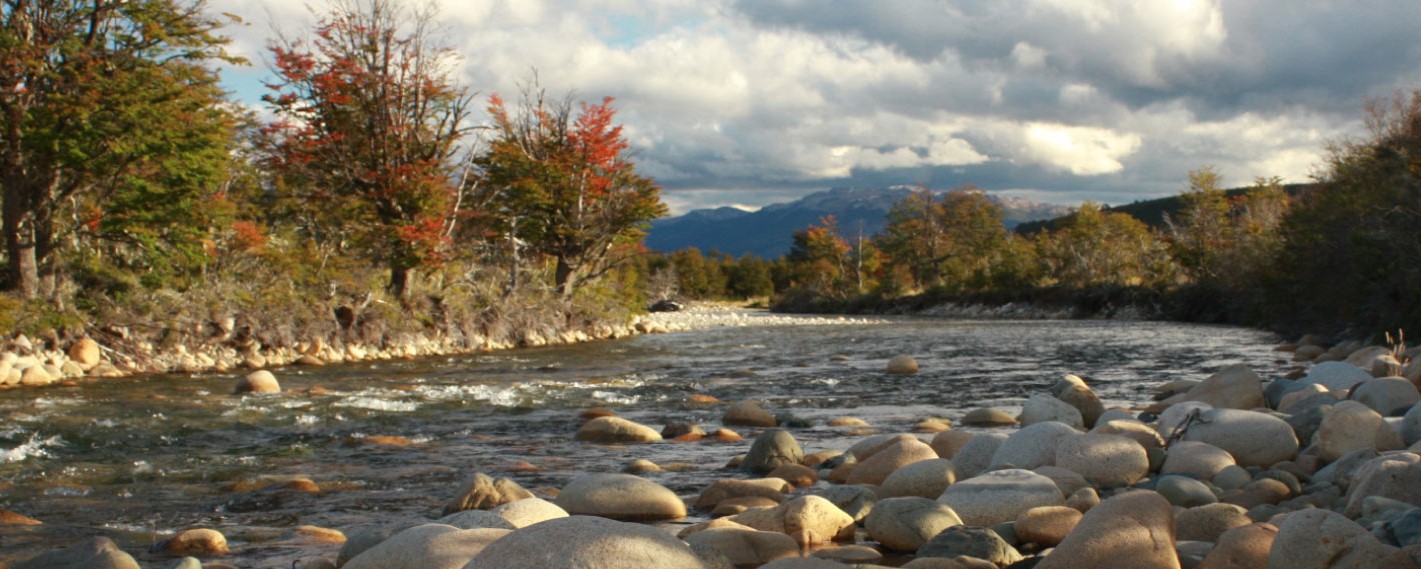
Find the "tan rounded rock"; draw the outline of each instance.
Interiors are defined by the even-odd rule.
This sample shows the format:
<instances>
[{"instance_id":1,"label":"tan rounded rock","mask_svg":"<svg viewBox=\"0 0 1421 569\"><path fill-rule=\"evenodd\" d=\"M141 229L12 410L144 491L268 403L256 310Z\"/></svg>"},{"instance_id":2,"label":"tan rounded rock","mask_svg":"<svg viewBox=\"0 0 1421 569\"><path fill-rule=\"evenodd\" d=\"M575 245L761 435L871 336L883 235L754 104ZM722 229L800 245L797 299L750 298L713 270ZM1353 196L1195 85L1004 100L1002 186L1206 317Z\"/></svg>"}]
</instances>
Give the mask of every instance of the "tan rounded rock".
<instances>
[{"instance_id":1,"label":"tan rounded rock","mask_svg":"<svg viewBox=\"0 0 1421 569\"><path fill-rule=\"evenodd\" d=\"M1224 408L1248 410L1265 406L1262 388L1262 379L1252 370L1245 365L1239 364L1219 371L1191 389L1184 395L1184 400L1202 402L1216 408Z\"/></svg>"},{"instance_id":2,"label":"tan rounded rock","mask_svg":"<svg viewBox=\"0 0 1421 569\"><path fill-rule=\"evenodd\" d=\"M1232 456L1222 449L1206 443L1193 441L1182 441L1172 445L1160 470L1161 474L1184 474L1200 480L1210 480L1219 472L1225 468L1236 464Z\"/></svg>"},{"instance_id":3,"label":"tan rounded rock","mask_svg":"<svg viewBox=\"0 0 1421 569\"><path fill-rule=\"evenodd\" d=\"M814 485L819 480L817 472L812 469L800 464L785 464L775 468L767 474L767 478L777 478L785 481L795 487L806 487Z\"/></svg>"},{"instance_id":4,"label":"tan rounded rock","mask_svg":"<svg viewBox=\"0 0 1421 569\"><path fill-rule=\"evenodd\" d=\"M1254 522L1247 516L1247 510L1236 505L1224 503L1213 503L1182 510L1175 515L1176 539L1183 541L1195 541L1214 542L1226 531L1233 528L1250 525Z\"/></svg>"},{"instance_id":5,"label":"tan rounded rock","mask_svg":"<svg viewBox=\"0 0 1421 569\"><path fill-rule=\"evenodd\" d=\"M696 500L694 506L699 509L712 510L722 501L733 498L752 497L761 497L771 499L778 503L785 499L785 493L794 489L786 480L774 478L765 478L752 480L734 479L725 479L717 480L704 488Z\"/></svg>"},{"instance_id":6,"label":"tan rounded rock","mask_svg":"<svg viewBox=\"0 0 1421 569\"><path fill-rule=\"evenodd\" d=\"M1175 550L1173 515L1169 502L1153 491L1130 491L1108 499L1085 514L1072 532L1038 565L1037 569L1131 569L1147 567L1157 569L1179 569L1180 562Z\"/></svg>"},{"instance_id":7,"label":"tan rounded rock","mask_svg":"<svg viewBox=\"0 0 1421 569\"><path fill-rule=\"evenodd\" d=\"M848 476L847 484L865 484L880 485L895 471L906 466L920 461L937 459L937 453L927 444L912 437L898 440L893 444L859 462Z\"/></svg>"},{"instance_id":8,"label":"tan rounded rock","mask_svg":"<svg viewBox=\"0 0 1421 569\"><path fill-rule=\"evenodd\" d=\"M567 512L551 502L535 497L531 497L505 503L494 508L490 511L502 517L516 528L522 528L548 520L569 517Z\"/></svg>"},{"instance_id":9,"label":"tan rounded rock","mask_svg":"<svg viewBox=\"0 0 1421 569\"><path fill-rule=\"evenodd\" d=\"M577 569L611 567L622 569L706 569L706 564L694 554L688 545L662 529L643 525L587 516L574 516L567 518L552 520L516 531L490 544L465 565L463 569Z\"/></svg>"},{"instance_id":10,"label":"tan rounded rock","mask_svg":"<svg viewBox=\"0 0 1421 569\"><path fill-rule=\"evenodd\" d=\"M1049 478L1026 470L1008 469L989 472L969 479L961 480L949 487L936 501L952 508L967 525L984 527L1015 520L1021 513L1034 507L1064 505L1064 498L1056 484Z\"/></svg>"},{"instance_id":11,"label":"tan rounded rock","mask_svg":"<svg viewBox=\"0 0 1421 569\"><path fill-rule=\"evenodd\" d=\"M913 496L931 499L935 499L952 484L957 480L953 463L947 459L929 459L912 463L897 469L882 482L878 495L883 498Z\"/></svg>"},{"instance_id":12,"label":"tan rounded rock","mask_svg":"<svg viewBox=\"0 0 1421 569\"><path fill-rule=\"evenodd\" d=\"M807 495L788 500L773 508L748 511L727 519L730 521L763 531L775 531L795 537L802 545L811 545L839 539L851 538L855 527L854 519L831 502L819 496Z\"/></svg>"},{"instance_id":13,"label":"tan rounded rock","mask_svg":"<svg viewBox=\"0 0 1421 569\"><path fill-rule=\"evenodd\" d=\"M1351 451L1363 449L1373 449L1378 451L1395 450L1404 448L1404 444L1396 430L1391 427L1379 413L1356 401L1343 401L1334 406L1330 412L1324 417L1314 436L1314 442L1322 458L1327 461L1334 461Z\"/></svg>"},{"instance_id":14,"label":"tan rounded rock","mask_svg":"<svg viewBox=\"0 0 1421 569\"><path fill-rule=\"evenodd\" d=\"M968 412L961 420L961 424L972 426L1009 426L1017 424L1017 420L1009 414L999 409L991 408L977 408Z\"/></svg>"},{"instance_id":15,"label":"tan rounded rock","mask_svg":"<svg viewBox=\"0 0 1421 569\"><path fill-rule=\"evenodd\" d=\"M662 441L662 437L658 431L652 428L623 418L612 416L605 416L592 419L582 425L576 433L575 440L601 443L652 442Z\"/></svg>"},{"instance_id":16,"label":"tan rounded rock","mask_svg":"<svg viewBox=\"0 0 1421 569\"><path fill-rule=\"evenodd\" d=\"M1149 471L1149 460L1144 447L1133 440L1122 436L1095 434L1086 434L1064 439L1057 448L1055 465L1076 472L1096 487L1114 487L1132 484L1146 476Z\"/></svg>"},{"instance_id":17,"label":"tan rounded rock","mask_svg":"<svg viewBox=\"0 0 1421 569\"><path fill-rule=\"evenodd\" d=\"M180 556L211 557L224 555L229 553L226 537L221 533L211 529L200 528L186 530L163 542L161 549L168 553Z\"/></svg>"},{"instance_id":18,"label":"tan rounded rock","mask_svg":"<svg viewBox=\"0 0 1421 569\"><path fill-rule=\"evenodd\" d=\"M264 370L257 370L245 376L239 380L234 389L234 394L257 393L255 394L272 393L279 393L281 388L275 377L270 371Z\"/></svg>"},{"instance_id":19,"label":"tan rounded rock","mask_svg":"<svg viewBox=\"0 0 1421 569\"><path fill-rule=\"evenodd\" d=\"M1278 531L1269 550L1267 569L1327 569L1375 567L1375 561L1384 558L1394 549L1384 545L1366 529L1338 513L1321 509L1309 509L1286 514L1277 525Z\"/></svg>"},{"instance_id":20,"label":"tan rounded rock","mask_svg":"<svg viewBox=\"0 0 1421 569\"><path fill-rule=\"evenodd\" d=\"M534 495L508 478L495 479L483 473L475 473L443 510L443 515L447 515L460 511L471 509L490 509L514 501L534 497Z\"/></svg>"},{"instance_id":21,"label":"tan rounded rock","mask_svg":"<svg viewBox=\"0 0 1421 569\"><path fill-rule=\"evenodd\" d=\"M86 337L78 340L72 344L67 352L69 359L76 364L79 365L82 370L87 371L100 363L102 355L100 345L95 341Z\"/></svg>"},{"instance_id":22,"label":"tan rounded rock","mask_svg":"<svg viewBox=\"0 0 1421 569\"><path fill-rule=\"evenodd\" d=\"M915 551L935 535L950 527L963 523L953 509L929 499L916 497L879 499L863 522L868 536L890 550L906 552Z\"/></svg>"},{"instance_id":23,"label":"tan rounded rock","mask_svg":"<svg viewBox=\"0 0 1421 569\"><path fill-rule=\"evenodd\" d=\"M1049 547L1057 545L1072 531L1082 518L1082 512L1068 506L1048 506L1033 508L1024 512L1016 519L1014 529L1019 539L1023 541Z\"/></svg>"},{"instance_id":24,"label":"tan rounded rock","mask_svg":"<svg viewBox=\"0 0 1421 569\"><path fill-rule=\"evenodd\" d=\"M743 401L731 405L725 412L722 418L722 423L726 425L758 427L774 427L778 425L778 420L770 413L754 402Z\"/></svg>"},{"instance_id":25,"label":"tan rounded rock","mask_svg":"<svg viewBox=\"0 0 1421 569\"><path fill-rule=\"evenodd\" d=\"M720 554L737 567L756 567L775 560L798 556L799 547L793 538L783 533L726 527L709 529L698 532L685 538L686 542L695 549L707 548Z\"/></svg>"},{"instance_id":26,"label":"tan rounded rock","mask_svg":"<svg viewBox=\"0 0 1421 569\"><path fill-rule=\"evenodd\" d=\"M1299 442L1292 427L1285 421L1273 415L1253 411L1233 409L1206 409L1199 412L1199 422L1189 426L1183 438L1187 441L1205 442L1229 453L1238 465L1268 467L1275 463L1294 458L1299 450Z\"/></svg>"},{"instance_id":27,"label":"tan rounded rock","mask_svg":"<svg viewBox=\"0 0 1421 569\"><path fill-rule=\"evenodd\" d=\"M585 474L571 481L558 495L553 503L573 515L591 515L624 521L652 521L684 518L686 514L685 505L675 493L652 481L626 474L604 474Z\"/></svg>"},{"instance_id":28,"label":"tan rounded rock","mask_svg":"<svg viewBox=\"0 0 1421 569\"><path fill-rule=\"evenodd\" d=\"M964 446L973 438L974 434L970 432L955 430L950 430L935 435L930 444L930 445L940 458L950 459Z\"/></svg>"},{"instance_id":29,"label":"tan rounded rock","mask_svg":"<svg viewBox=\"0 0 1421 569\"><path fill-rule=\"evenodd\" d=\"M1254 569L1267 567L1269 553L1278 530L1275 526L1265 523L1253 523L1248 525L1236 527L1223 532L1215 542L1215 546L1204 559L1197 569Z\"/></svg>"},{"instance_id":30,"label":"tan rounded rock","mask_svg":"<svg viewBox=\"0 0 1421 569\"><path fill-rule=\"evenodd\" d=\"M918 362L910 356L904 355L899 355L890 359L886 366L886 372L890 374L901 375L907 375L916 374L919 370Z\"/></svg>"}]
</instances>

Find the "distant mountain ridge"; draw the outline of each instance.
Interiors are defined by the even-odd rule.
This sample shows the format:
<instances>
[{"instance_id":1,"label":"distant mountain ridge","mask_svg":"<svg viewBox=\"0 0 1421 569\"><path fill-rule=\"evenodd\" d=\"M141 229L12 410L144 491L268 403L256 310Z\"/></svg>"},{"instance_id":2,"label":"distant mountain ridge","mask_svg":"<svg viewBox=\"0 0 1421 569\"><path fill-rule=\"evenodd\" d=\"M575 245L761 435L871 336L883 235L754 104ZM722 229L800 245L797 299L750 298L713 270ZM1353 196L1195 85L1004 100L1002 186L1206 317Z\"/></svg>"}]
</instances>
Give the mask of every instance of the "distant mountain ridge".
<instances>
[{"instance_id":1,"label":"distant mountain ridge","mask_svg":"<svg viewBox=\"0 0 1421 569\"><path fill-rule=\"evenodd\" d=\"M717 251L737 256L748 254L768 259L787 254L792 242L792 232L816 223L826 215L836 216L842 237L852 240L860 236L869 237L882 231L886 225L886 216L895 204L916 190L910 186L893 186L886 188L835 188L810 194L791 202L772 204L753 212L730 207L694 210L682 215L653 221L645 243L653 251L668 252L694 246L704 252ZM1005 225L1010 229L1022 223L1059 217L1069 212L1068 207L1039 203L1024 199L998 196L988 193L988 198L1003 207Z\"/></svg>"}]
</instances>

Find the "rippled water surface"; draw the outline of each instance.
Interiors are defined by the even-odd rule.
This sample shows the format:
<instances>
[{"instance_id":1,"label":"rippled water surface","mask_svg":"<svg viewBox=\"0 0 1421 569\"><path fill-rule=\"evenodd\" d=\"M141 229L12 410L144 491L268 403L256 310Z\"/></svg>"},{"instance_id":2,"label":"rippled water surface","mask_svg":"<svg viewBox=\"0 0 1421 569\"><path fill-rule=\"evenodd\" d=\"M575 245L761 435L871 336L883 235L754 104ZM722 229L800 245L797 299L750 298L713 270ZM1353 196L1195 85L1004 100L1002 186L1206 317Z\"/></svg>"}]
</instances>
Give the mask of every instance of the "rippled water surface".
<instances>
[{"instance_id":1,"label":"rippled water surface","mask_svg":"<svg viewBox=\"0 0 1421 569\"><path fill-rule=\"evenodd\" d=\"M885 323L721 328L564 347L371 364L275 370L285 393L271 396L230 396L236 375L162 376L84 384L80 387L0 391L0 506L43 521L45 526L0 526L0 562L67 544L88 535L109 535L148 566L163 567L164 559L141 552L162 536L189 527L213 527L227 534L234 554L226 560L240 567L291 567L293 559L334 553L337 546L311 544L286 535L292 526L313 525L346 530L370 523L403 523L434 518L472 472L511 477L529 489L558 488L582 472L615 472L638 457L680 467L652 478L688 497L715 478L736 475L720 468L750 443L661 443L612 447L574 442L579 410L600 405L658 429L669 420L692 420L716 428L724 406L687 403L691 394L708 394L725 401L755 399L816 425L793 431L809 451L846 447L859 436L823 425L831 417L856 415L883 432L905 431L924 416L958 418L973 406L992 405L1015 411L1027 395L1045 389L1065 372L1086 376L1108 405L1145 402L1150 386L1177 379L1199 379L1224 366L1244 362L1269 378L1285 365L1270 351L1277 338L1249 329L1158 323L1079 321L967 321L900 319ZM881 372L888 357L913 354L923 370L915 376L889 376ZM257 489L295 477L311 478L322 490L318 494Z\"/></svg>"}]
</instances>

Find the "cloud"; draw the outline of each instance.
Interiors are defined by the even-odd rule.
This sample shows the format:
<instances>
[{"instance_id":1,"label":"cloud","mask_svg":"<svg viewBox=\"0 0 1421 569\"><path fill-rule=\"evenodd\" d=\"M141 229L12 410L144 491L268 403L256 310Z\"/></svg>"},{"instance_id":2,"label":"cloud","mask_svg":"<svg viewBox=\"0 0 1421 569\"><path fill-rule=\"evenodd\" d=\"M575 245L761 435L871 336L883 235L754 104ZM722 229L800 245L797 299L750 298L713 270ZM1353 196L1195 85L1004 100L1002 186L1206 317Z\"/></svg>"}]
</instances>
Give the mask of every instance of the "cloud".
<instances>
[{"instance_id":1,"label":"cloud","mask_svg":"<svg viewBox=\"0 0 1421 569\"><path fill-rule=\"evenodd\" d=\"M1413 40L1421 5L1413 0L1253 0L841 0L831 8L806 0L439 0L445 41L462 56L460 80L480 94L513 94L534 72L547 89L588 99L613 96L642 171L655 176L676 208L729 203L757 205L832 186L867 186L922 182L948 187L965 183L1065 202L1088 198L1114 203L1178 192L1189 169L1212 163L1230 184L1245 184L1258 175L1305 180L1328 138L1360 132L1362 101L1414 85L1421 69L1421 44ZM233 29L235 52L260 60L273 21L287 33L301 33L312 21L306 9L255 0L212 0L213 9L240 13L250 24ZM227 83L243 98L259 94L263 69L259 66L231 73Z\"/></svg>"}]
</instances>

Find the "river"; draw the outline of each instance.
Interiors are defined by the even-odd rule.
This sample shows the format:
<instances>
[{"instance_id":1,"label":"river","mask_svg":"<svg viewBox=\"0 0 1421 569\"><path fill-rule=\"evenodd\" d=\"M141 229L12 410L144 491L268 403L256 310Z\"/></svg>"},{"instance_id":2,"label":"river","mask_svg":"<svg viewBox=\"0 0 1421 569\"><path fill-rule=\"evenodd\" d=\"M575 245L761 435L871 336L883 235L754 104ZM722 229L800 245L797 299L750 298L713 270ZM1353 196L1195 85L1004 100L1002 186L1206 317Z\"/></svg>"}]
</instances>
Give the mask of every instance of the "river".
<instances>
[{"instance_id":1,"label":"river","mask_svg":"<svg viewBox=\"0 0 1421 569\"><path fill-rule=\"evenodd\" d=\"M738 429L746 441L606 446L573 441L580 410L598 405L658 429L669 420L688 420L717 428L724 406L690 404L687 396L706 393L727 402L753 398L812 424L792 431L808 451L845 448L863 434L824 425L832 417L857 416L882 432L907 431L922 417L960 418L968 409L987 404L1015 413L1026 396L1045 390L1065 372L1085 376L1108 406L1147 402L1151 386L1177 379L1200 379L1229 364L1248 364L1268 379L1285 370L1271 334L1243 328L1148 322L1080 321L967 321L904 317L866 323L825 324L818 320L775 317L774 324L715 328L577 345L453 357L275 370L285 392L266 396L233 396L236 375L158 376L84 383L77 387L0 391L0 506L45 522L39 526L0 526L0 563L96 535L109 535L147 566L165 567L166 559L144 551L163 536L191 527L212 527L227 535L233 554L224 560L238 567L291 567L294 560L320 554L333 556L338 546L313 544L287 535L298 524L348 530L370 524L411 523L438 517L441 509L473 471L512 478L528 489L558 488L582 472L615 472L639 457L673 468L650 477L688 498L719 477L744 476L722 466L749 447L752 429ZM882 373L887 359L901 353L917 358L921 373L895 377ZM320 493L254 490L297 477L310 478Z\"/></svg>"}]
</instances>

